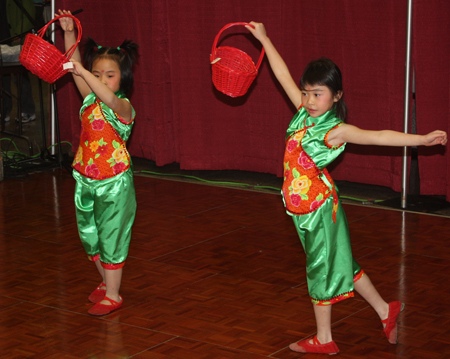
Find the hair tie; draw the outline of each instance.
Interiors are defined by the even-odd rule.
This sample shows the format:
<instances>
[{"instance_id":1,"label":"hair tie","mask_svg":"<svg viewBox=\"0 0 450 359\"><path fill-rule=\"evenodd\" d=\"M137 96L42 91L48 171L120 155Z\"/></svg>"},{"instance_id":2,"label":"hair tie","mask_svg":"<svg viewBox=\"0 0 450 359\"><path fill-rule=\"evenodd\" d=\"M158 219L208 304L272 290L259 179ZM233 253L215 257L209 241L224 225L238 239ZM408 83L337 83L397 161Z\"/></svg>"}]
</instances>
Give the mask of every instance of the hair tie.
<instances>
[{"instance_id":1,"label":"hair tie","mask_svg":"<svg viewBox=\"0 0 450 359\"><path fill-rule=\"evenodd\" d=\"M101 45L97 45L97 49L99 50L103 47Z\"/></svg>"},{"instance_id":2,"label":"hair tie","mask_svg":"<svg viewBox=\"0 0 450 359\"><path fill-rule=\"evenodd\" d=\"M119 50L120 52L121 49L119 45L117 48L117 50Z\"/></svg>"}]
</instances>

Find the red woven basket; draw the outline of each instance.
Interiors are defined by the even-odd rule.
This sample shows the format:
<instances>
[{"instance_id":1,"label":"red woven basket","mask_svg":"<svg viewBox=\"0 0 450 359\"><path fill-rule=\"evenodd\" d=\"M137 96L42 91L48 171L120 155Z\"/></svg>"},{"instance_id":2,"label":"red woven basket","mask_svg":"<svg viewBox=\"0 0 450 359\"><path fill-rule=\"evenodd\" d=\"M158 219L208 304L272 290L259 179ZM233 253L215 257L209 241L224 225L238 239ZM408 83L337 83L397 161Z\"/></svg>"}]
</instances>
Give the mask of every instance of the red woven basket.
<instances>
[{"instance_id":1,"label":"red woven basket","mask_svg":"<svg viewBox=\"0 0 450 359\"><path fill-rule=\"evenodd\" d=\"M231 97L236 97L244 95L256 77L261 63L264 56L264 48L262 48L260 57L256 66L249 55L239 49L227 46L220 47L216 47L219 38L222 32L232 26L239 25L251 25L244 22L231 23L223 27L216 36L211 50L210 60L212 67L212 81L217 90Z\"/></svg>"},{"instance_id":2,"label":"red woven basket","mask_svg":"<svg viewBox=\"0 0 450 359\"><path fill-rule=\"evenodd\" d=\"M54 82L68 72L68 70L63 69L63 65L69 61L81 39L82 31L80 23L78 19L71 15L65 14L56 17L46 24L43 28L39 30L37 34L27 34L20 54L19 59L23 66L43 80L50 83ZM62 17L71 17L74 21L77 27L78 35L76 43L64 54L63 54L53 45L43 39L43 37L49 25Z\"/></svg>"}]
</instances>

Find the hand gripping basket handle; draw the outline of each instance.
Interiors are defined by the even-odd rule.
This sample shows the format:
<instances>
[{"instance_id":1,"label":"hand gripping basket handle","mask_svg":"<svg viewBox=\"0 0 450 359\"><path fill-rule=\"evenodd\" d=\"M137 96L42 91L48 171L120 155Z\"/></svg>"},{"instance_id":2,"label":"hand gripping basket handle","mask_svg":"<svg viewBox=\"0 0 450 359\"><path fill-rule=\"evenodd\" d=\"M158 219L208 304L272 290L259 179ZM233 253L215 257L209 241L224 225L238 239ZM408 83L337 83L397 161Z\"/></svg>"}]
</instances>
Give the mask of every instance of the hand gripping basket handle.
<instances>
[{"instance_id":1,"label":"hand gripping basket handle","mask_svg":"<svg viewBox=\"0 0 450 359\"><path fill-rule=\"evenodd\" d=\"M71 17L74 21L77 27L77 31L78 33L76 43L69 48L64 54L64 56L65 56L69 59L71 58L77 46L81 39L82 35L82 30L80 22L77 18L72 15L68 14L64 14L56 17L50 21L42 28L37 32L37 36L43 37L49 26L54 22L58 20L63 17Z\"/></svg>"},{"instance_id":2,"label":"hand gripping basket handle","mask_svg":"<svg viewBox=\"0 0 450 359\"><path fill-rule=\"evenodd\" d=\"M233 26L240 25L244 26L246 25L250 26L254 28L254 26L248 23L244 22L238 22L234 23L231 23L224 26L219 32L216 36L213 44L211 53L210 62L214 62L215 58L216 47L220 36L223 31ZM258 70L262 61L263 60L265 51L264 52L264 47L263 47L258 61L256 65L256 70Z\"/></svg>"}]
</instances>

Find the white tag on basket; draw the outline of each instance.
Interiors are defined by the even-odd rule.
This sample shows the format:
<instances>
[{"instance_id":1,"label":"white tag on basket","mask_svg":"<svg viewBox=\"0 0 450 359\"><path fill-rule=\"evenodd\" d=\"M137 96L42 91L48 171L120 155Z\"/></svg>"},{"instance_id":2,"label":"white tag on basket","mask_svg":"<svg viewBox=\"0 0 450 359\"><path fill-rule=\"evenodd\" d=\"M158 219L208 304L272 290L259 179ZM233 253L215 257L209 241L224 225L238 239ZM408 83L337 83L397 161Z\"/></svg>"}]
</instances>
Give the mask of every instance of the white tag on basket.
<instances>
[{"instance_id":1,"label":"white tag on basket","mask_svg":"<svg viewBox=\"0 0 450 359\"><path fill-rule=\"evenodd\" d=\"M214 64L221 60L221 58L217 58L210 63L213 64Z\"/></svg>"},{"instance_id":2,"label":"white tag on basket","mask_svg":"<svg viewBox=\"0 0 450 359\"><path fill-rule=\"evenodd\" d=\"M63 69L65 70L69 69L73 69L73 64L72 62L68 62L68 63L63 64Z\"/></svg>"}]
</instances>

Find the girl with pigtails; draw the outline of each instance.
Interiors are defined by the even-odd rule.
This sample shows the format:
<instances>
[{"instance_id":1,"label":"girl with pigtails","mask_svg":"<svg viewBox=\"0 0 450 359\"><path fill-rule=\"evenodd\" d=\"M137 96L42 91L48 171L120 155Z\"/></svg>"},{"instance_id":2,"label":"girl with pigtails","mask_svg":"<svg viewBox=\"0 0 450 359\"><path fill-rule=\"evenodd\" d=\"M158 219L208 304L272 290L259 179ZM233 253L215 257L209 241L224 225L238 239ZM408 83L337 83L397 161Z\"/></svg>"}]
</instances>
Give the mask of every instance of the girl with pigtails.
<instances>
[{"instance_id":1,"label":"girl with pigtails","mask_svg":"<svg viewBox=\"0 0 450 359\"><path fill-rule=\"evenodd\" d=\"M133 83L132 66L137 56L138 45L131 41L125 41L117 48L100 46L89 37L84 48L84 60L87 65L87 70L81 63L81 54L77 48L70 60L73 65L72 73L76 86L84 100L80 112L81 126L80 143L73 164L73 175L76 181L75 194L76 217L80 238L89 259L94 262L102 278L102 283L89 295L89 300L95 304L88 310L89 314L98 316L108 314L122 306L123 300L119 293L123 269L127 256L136 209L135 191L130 156L126 148L126 142L130 135L134 122L135 112L126 96ZM64 33L65 49L69 49L76 41L72 17L62 17L59 21ZM65 10L59 10L59 15L71 13Z\"/></svg>"}]
</instances>

